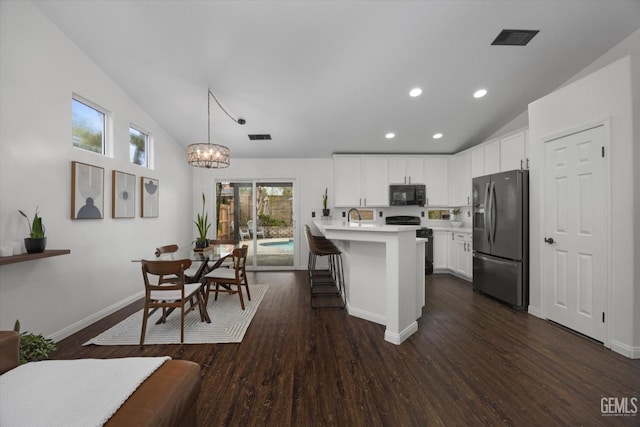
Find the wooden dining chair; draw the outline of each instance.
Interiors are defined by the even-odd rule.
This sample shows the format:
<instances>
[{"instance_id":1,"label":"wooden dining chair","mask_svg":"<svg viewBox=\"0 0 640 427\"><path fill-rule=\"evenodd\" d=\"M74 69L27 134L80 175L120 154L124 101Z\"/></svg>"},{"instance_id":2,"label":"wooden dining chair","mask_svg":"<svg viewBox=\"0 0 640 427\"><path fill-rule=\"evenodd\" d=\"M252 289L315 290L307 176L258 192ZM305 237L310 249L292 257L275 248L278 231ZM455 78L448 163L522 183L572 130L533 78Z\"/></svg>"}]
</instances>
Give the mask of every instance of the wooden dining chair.
<instances>
[{"instance_id":1,"label":"wooden dining chair","mask_svg":"<svg viewBox=\"0 0 640 427\"><path fill-rule=\"evenodd\" d=\"M244 245L240 248L234 249L232 254L234 264L233 268L218 268L205 275L206 284L205 299L205 307L208 301L210 291L215 293L215 300L217 300L219 292L232 293L230 294L238 293L242 310L246 309L245 308L244 300L242 290L242 286L246 287L247 299L251 300L249 287L246 272L246 261L248 250L248 246ZM212 290L212 285L216 286Z\"/></svg>"},{"instance_id":2,"label":"wooden dining chair","mask_svg":"<svg viewBox=\"0 0 640 427\"><path fill-rule=\"evenodd\" d=\"M169 313L177 308L181 309L181 334L180 343L184 342L184 321L185 313L193 308L197 303L200 313L201 321L209 321L201 290L202 283L185 283L185 270L189 268L192 263L188 258L178 260L162 260L156 261L142 260L142 272L145 288L145 297L140 346L144 343L147 321L148 317L156 311L162 309L161 323L165 323ZM177 283L173 281L172 277L178 277ZM189 309L185 307L190 302Z\"/></svg>"},{"instance_id":3,"label":"wooden dining chair","mask_svg":"<svg viewBox=\"0 0 640 427\"><path fill-rule=\"evenodd\" d=\"M210 246L232 246L233 248L237 248L241 240L231 239L216 239L214 240L210 240ZM217 268L234 268L234 263L232 254L223 259L221 262L212 264L211 268L208 270L211 271Z\"/></svg>"},{"instance_id":4,"label":"wooden dining chair","mask_svg":"<svg viewBox=\"0 0 640 427\"><path fill-rule=\"evenodd\" d=\"M171 260L175 259L175 256L179 249L179 246L176 244L171 244L156 248L154 253L158 261L159 260ZM186 281L190 281L190 279L194 278L199 270L199 265L193 265L186 270L185 271ZM166 279L171 279L166 281L171 281L176 282L178 278L174 276Z\"/></svg>"},{"instance_id":5,"label":"wooden dining chair","mask_svg":"<svg viewBox=\"0 0 640 427\"><path fill-rule=\"evenodd\" d=\"M156 258L163 259L173 259L175 253L178 251L179 247L177 244L171 244L169 245L161 246L155 249L155 254Z\"/></svg>"}]
</instances>

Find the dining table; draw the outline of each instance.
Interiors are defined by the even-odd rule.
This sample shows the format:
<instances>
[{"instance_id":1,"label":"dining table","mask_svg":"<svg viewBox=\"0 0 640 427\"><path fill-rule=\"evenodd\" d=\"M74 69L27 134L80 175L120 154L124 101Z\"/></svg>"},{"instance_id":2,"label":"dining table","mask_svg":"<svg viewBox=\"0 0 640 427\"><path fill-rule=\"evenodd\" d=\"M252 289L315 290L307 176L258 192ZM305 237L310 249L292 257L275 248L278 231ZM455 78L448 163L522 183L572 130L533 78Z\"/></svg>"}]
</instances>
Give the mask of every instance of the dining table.
<instances>
[{"instance_id":1,"label":"dining table","mask_svg":"<svg viewBox=\"0 0 640 427\"><path fill-rule=\"evenodd\" d=\"M148 257L131 260L133 262L141 262L143 259L149 261L175 260L186 259L192 260L192 267L185 271L185 283L201 283L200 296L204 302L205 285L205 280L204 276L213 270L220 267L227 257L231 256L234 250L237 245L229 244L213 244L203 248L183 247L179 247L176 252L159 254L157 250L153 257ZM163 318L159 319L156 323L161 323L175 308L169 308ZM207 323L212 323L205 308L205 312L203 314Z\"/></svg>"}]
</instances>

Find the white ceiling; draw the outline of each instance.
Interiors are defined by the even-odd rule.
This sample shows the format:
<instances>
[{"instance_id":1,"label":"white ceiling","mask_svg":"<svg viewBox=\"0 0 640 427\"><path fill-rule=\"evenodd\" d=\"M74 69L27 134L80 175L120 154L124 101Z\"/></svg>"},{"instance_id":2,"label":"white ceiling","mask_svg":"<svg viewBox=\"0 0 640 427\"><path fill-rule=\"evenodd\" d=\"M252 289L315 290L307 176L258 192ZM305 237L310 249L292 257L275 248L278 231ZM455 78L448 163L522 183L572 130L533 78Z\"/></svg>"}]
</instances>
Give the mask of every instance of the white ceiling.
<instances>
[{"instance_id":1,"label":"white ceiling","mask_svg":"<svg viewBox=\"0 0 640 427\"><path fill-rule=\"evenodd\" d=\"M640 27L640 0L377 1L113 1L41 0L34 3L175 139L184 145L207 141L207 90L208 86L232 115L246 119L244 127L233 122L212 102L212 141L231 147L232 157L248 158L301 157L328 157L333 153L451 153L481 142L526 110L528 104L552 91ZM526 47L490 46L501 29L532 29L541 31ZM271 133L273 141L248 141L248 133ZM486 88L489 94L478 101L471 96L477 88ZM412 87L422 87L423 95L415 99L407 96ZM398 136L391 142L383 136L391 130ZM445 135L436 143L431 136L438 131Z\"/></svg>"}]
</instances>

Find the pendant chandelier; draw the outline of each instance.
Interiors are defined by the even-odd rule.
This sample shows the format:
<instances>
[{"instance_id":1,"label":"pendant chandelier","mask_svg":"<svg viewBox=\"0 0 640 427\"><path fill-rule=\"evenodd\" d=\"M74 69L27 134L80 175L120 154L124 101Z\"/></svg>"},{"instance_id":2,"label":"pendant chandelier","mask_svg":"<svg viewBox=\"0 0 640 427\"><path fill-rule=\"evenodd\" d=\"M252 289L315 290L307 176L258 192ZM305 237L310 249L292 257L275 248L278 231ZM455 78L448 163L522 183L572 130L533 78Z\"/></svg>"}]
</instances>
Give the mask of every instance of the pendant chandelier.
<instances>
[{"instance_id":1,"label":"pendant chandelier","mask_svg":"<svg viewBox=\"0 0 640 427\"><path fill-rule=\"evenodd\" d=\"M211 143L211 134L210 101L212 97L227 116L228 116L235 122L242 125L247 122L243 119L235 119L225 110L215 97L209 88L208 90L208 136L207 143L202 143L192 144L187 147L187 160L190 165L195 167L210 168L227 168L230 164L230 149L225 146Z\"/></svg>"}]
</instances>

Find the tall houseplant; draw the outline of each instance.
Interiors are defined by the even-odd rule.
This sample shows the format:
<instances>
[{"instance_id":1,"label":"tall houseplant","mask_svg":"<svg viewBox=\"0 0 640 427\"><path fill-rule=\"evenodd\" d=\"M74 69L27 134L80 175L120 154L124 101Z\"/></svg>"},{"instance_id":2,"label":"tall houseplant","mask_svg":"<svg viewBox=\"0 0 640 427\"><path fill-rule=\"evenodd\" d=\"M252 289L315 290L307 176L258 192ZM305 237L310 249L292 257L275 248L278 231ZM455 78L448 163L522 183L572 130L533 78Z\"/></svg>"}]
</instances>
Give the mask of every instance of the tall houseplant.
<instances>
[{"instance_id":1,"label":"tall houseplant","mask_svg":"<svg viewBox=\"0 0 640 427\"><path fill-rule=\"evenodd\" d=\"M30 222L28 216L21 210L17 210L27 221L30 230L29 237L24 239L26 249L28 253L39 253L45 251L46 245L45 228L42 219L39 215L37 206L32 223Z\"/></svg>"},{"instance_id":2,"label":"tall houseplant","mask_svg":"<svg viewBox=\"0 0 640 427\"><path fill-rule=\"evenodd\" d=\"M202 196L202 213L197 215L197 217L194 223L196 226L198 233L198 237L195 242L195 247L200 249L208 246L208 242L207 235L211 225L208 218L208 213L205 212L206 199L203 191Z\"/></svg>"}]
</instances>

